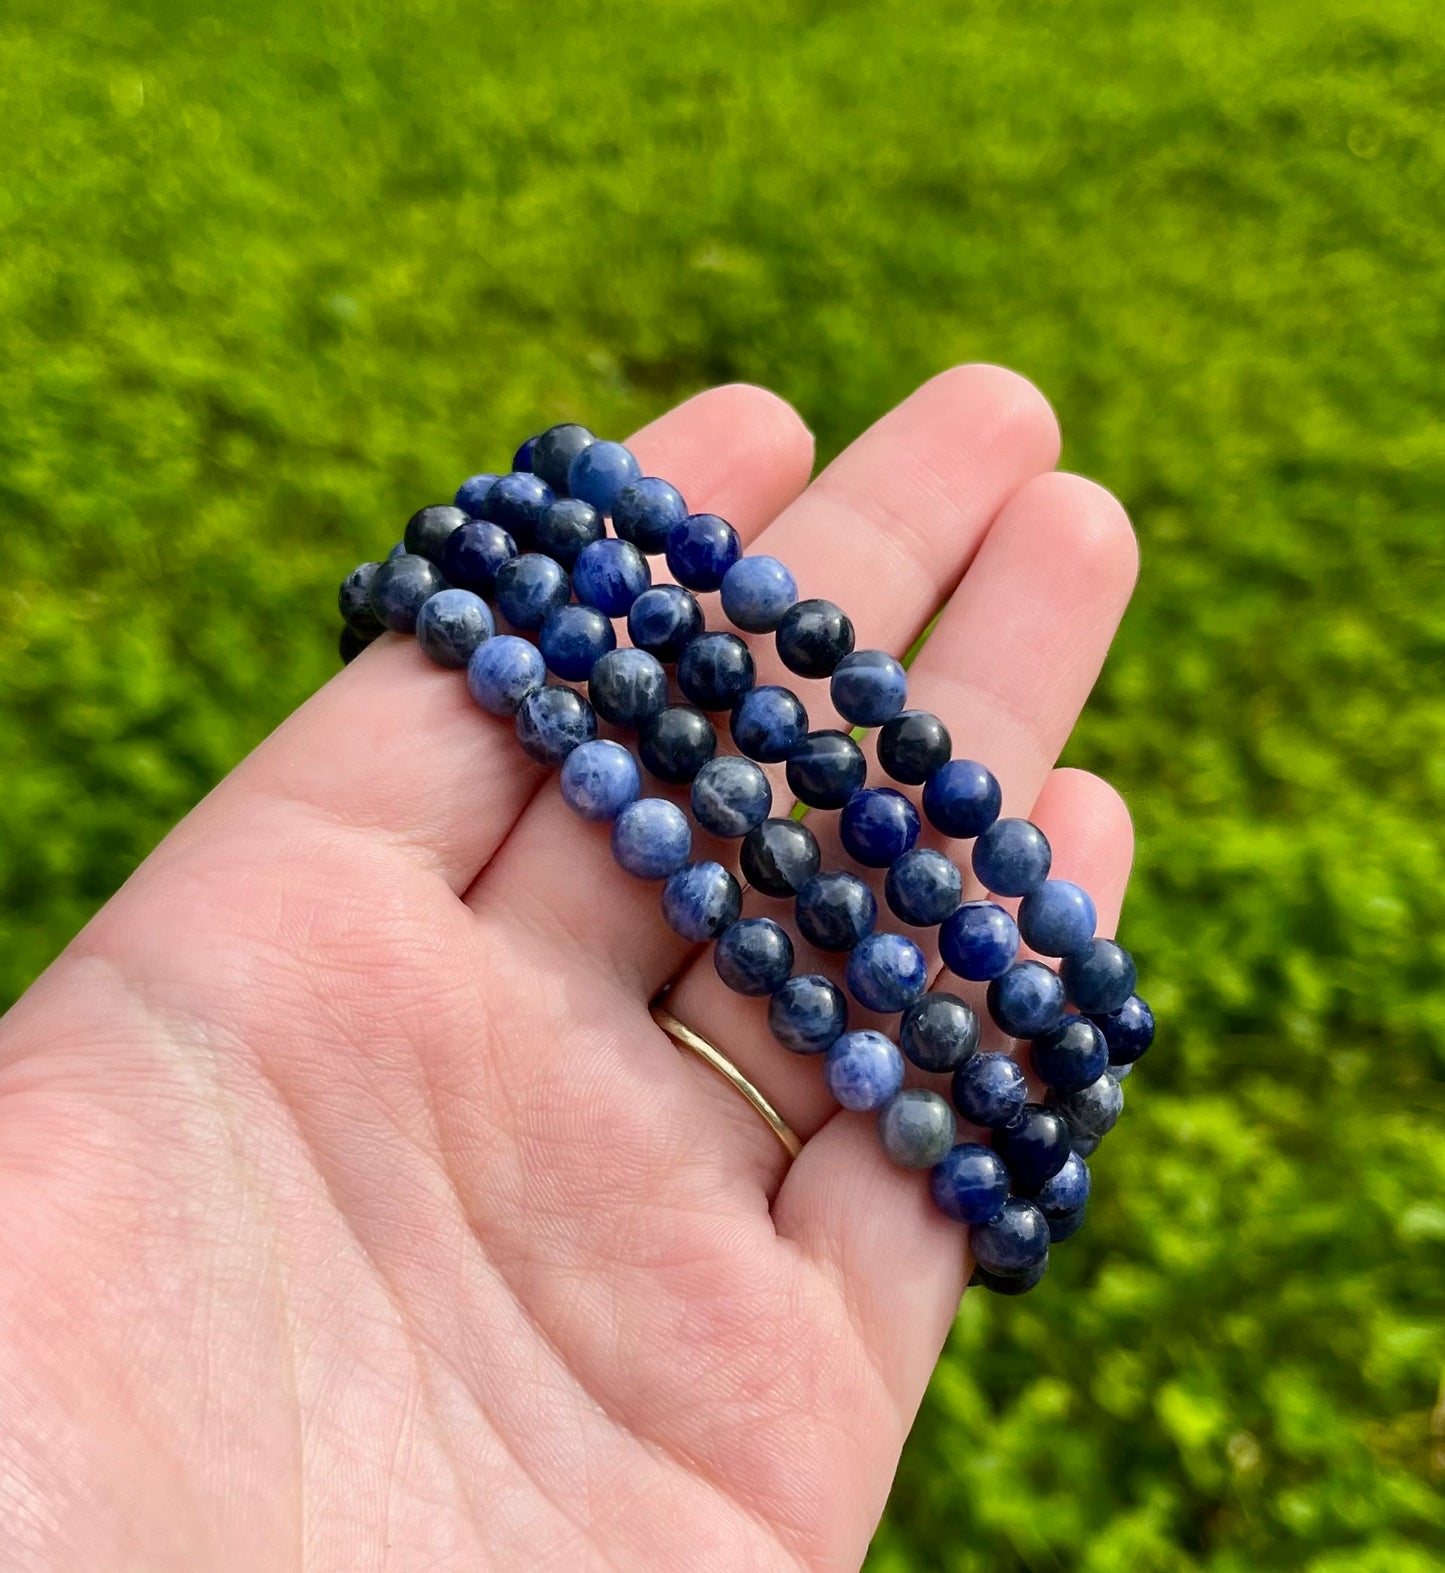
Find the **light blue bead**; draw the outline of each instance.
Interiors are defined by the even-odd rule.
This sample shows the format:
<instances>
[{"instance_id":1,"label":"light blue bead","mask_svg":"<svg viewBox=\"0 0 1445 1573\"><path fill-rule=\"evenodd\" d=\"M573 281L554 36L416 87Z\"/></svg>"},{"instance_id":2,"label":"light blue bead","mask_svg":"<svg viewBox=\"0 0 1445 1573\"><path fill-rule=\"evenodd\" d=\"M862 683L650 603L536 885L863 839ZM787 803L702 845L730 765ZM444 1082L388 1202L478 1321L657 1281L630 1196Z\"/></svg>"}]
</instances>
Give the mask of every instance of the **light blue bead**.
<instances>
[{"instance_id":1,"label":"light blue bead","mask_svg":"<svg viewBox=\"0 0 1445 1573\"><path fill-rule=\"evenodd\" d=\"M956 864L942 853L932 849L915 847L899 858L889 869L885 882L885 897L890 908L900 920L913 926L928 927L941 923L959 907L962 889L962 875Z\"/></svg>"},{"instance_id":2,"label":"light blue bead","mask_svg":"<svg viewBox=\"0 0 1445 1573\"><path fill-rule=\"evenodd\" d=\"M827 978L817 974L798 974L788 979L772 996L769 1006L769 1025L776 1040L793 1053L815 1054L824 1052L845 1030L847 1015L846 1000L841 990Z\"/></svg>"},{"instance_id":3,"label":"light blue bead","mask_svg":"<svg viewBox=\"0 0 1445 1573\"><path fill-rule=\"evenodd\" d=\"M1042 831L1028 820L1012 818L997 820L979 836L973 847L972 864L975 875L988 891L1005 897L1026 896L1039 887L1047 877L1051 862L1051 848Z\"/></svg>"},{"instance_id":4,"label":"light blue bead","mask_svg":"<svg viewBox=\"0 0 1445 1573\"><path fill-rule=\"evenodd\" d=\"M880 1108L901 1089L904 1073L904 1059L896 1044L879 1032L865 1029L846 1033L839 1037L827 1051L824 1060L824 1079L833 1097L845 1110L864 1111Z\"/></svg>"},{"instance_id":5,"label":"light blue bead","mask_svg":"<svg viewBox=\"0 0 1445 1573\"><path fill-rule=\"evenodd\" d=\"M1086 947L1093 936L1096 923L1096 909L1092 898L1078 884L1063 880L1048 880L1021 902L1018 915L1018 926L1024 942L1039 954L1061 957Z\"/></svg>"},{"instance_id":6,"label":"light blue bead","mask_svg":"<svg viewBox=\"0 0 1445 1573\"><path fill-rule=\"evenodd\" d=\"M618 493L625 487L641 478L641 470L637 460L622 444L609 441L596 441L585 448L571 460L568 477L568 490L573 497L581 499L605 514L611 515Z\"/></svg>"},{"instance_id":7,"label":"light blue bead","mask_svg":"<svg viewBox=\"0 0 1445 1573\"><path fill-rule=\"evenodd\" d=\"M875 650L853 651L839 661L830 679L830 694L837 712L853 725L872 727L880 726L903 710L907 700L907 676L901 664L888 653Z\"/></svg>"},{"instance_id":8,"label":"light blue bead","mask_svg":"<svg viewBox=\"0 0 1445 1573\"><path fill-rule=\"evenodd\" d=\"M798 598L797 584L791 572L778 559L765 555L742 557L727 570L721 585L721 600L724 613L735 626L747 632L760 633L773 631Z\"/></svg>"},{"instance_id":9,"label":"light blue bead","mask_svg":"<svg viewBox=\"0 0 1445 1573\"><path fill-rule=\"evenodd\" d=\"M890 1160L904 1168L931 1168L945 1158L955 1144L956 1124L953 1112L945 1100L935 1092L920 1088L907 1088L896 1094L879 1112L878 1129L881 1144Z\"/></svg>"},{"instance_id":10,"label":"light blue bead","mask_svg":"<svg viewBox=\"0 0 1445 1573\"><path fill-rule=\"evenodd\" d=\"M431 596L422 606L417 619L416 637L420 647L437 665L458 670L466 667L474 651L496 631L494 621L487 604L469 590L445 589Z\"/></svg>"},{"instance_id":11,"label":"light blue bead","mask_svg":"<svg viewBox=\"0 0 1445 1573\"><path fill-rule=\"evenodd\" d=\"M524 699L534 690L541 687L546 679L546 666L540 652L529 642L513 635L499 635L483 642L469 660L467 670L468 689L475 701L493 715L508 718L514 717Z\"/></svg>"},{"instance_id":12,"label":"light blue bead","mask_svg":"<svg viewBox=\"0 0 1445 1573\"><path fill-rule=\"evenodd\" d=\"M597 609L610 618L625 617L637 597L649 588L651 580L650 568L640 551L628 542L609 537L590 543L582 549L575 562L572 573L573 585L578 600ZM578 460L585 459L602 443L583 451Z\"/></svg>"},{"instance_id":13,"label":"light blue bead","mask_svg":"<svg viewBox=\"0 0 1445 1573\"><path fill-rule=\"evenodd\" d=\"M854 998L867 1009L882 1013L901 1012L921 996L927 986L928 976L926 961L919 947L905 936L886 932L868 935L851 951L846 972L848 987Z\"/></svg>"},{"instance_id":14,"label":"light blue bead","mask_svg":"<svg viewBox=\"0 0 1445 1573\"><path fill-rule=\"evenodd\" d=\"M741 908L741 890L733 875L716 862L703 861L689 864L667 878L662 892L662 911L667 922L682 938L695 942L714 940L738 920Z\"/></svg>"},{"instance_id":15,"label":"light blue bead","mask_svg":"<svg viewBox=\"0 0 1445 1573\"><path fill-rule=\"evenodd\" d=\"M561 772L560 785L563 798L581 818L591 821L612 821L627 804L638 798L641 790L641 772L636 760L628 749L613 741L594 739L578 746L568 755Z\"/></svg>"},{"instance_id":16,"label":"light blue bead","mask_svg":"<svg viewBox=\"0 0 1445 1573\"><path fill-rule=\"evenodd\" d=\"M705 763L694 778L691 790L691 807L699 827L721 837L740 838L767 819L772 801L772 791L766 775L752 761L735 756L718 756Z\"/></svg>"},{"instance_id":17,"label":"light blue bead","mask_svg":"<svg viewBox=\"0 0 1445 1573\"><path fill-rule=\"evenodd\" d=\"M979 901L962 904L942 922L939 934L940 953L945 965L959 977L973 981L986 981L1000 976L1014 961L1020 942L1017 926L1012 916L996 903Z\"/></svg>"},{"instance_id":18,"label":"light blue bead","mask_svg":"<svg viewBox=\"0 0 1445 1573\"><path fill-rule=\"evenodd\" d=\"M616 635L611 623L601 612L590 606L570 604L553 608L539 632L538 643L547 665L556 676L568 682L585 680L590 676L598 660L616 647Z\"/></svg>"},{"instance_id":19,"label":"light blue bead","mask_svg":"<svg viewBox=\"0 0 1445 1573\"><path fill-rule=\"evenodd\" d=\"M687 817L677 805L665 799L647 797L637 799L623 807L614 822L611 843L614 858L624 870L640 878L652 880L665 879L684 865L690 856L692 836Z\"/></svg>"}]
</instances>

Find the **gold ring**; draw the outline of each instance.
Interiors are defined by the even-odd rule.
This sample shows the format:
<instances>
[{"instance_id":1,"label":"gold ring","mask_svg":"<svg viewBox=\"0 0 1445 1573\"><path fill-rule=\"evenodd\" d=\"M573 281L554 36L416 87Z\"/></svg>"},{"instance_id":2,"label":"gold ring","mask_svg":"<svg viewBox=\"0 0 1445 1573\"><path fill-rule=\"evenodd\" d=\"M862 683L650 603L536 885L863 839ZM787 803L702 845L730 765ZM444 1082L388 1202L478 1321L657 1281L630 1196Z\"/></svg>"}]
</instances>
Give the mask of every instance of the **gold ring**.
<instances>
[{"instance_id":1,"label":"gold ring","mask_svg":"<svg viewBox=\"0 0 1445 1573\"><path fill-rule=\"evenodd\" d=\"M655 1001L650 1008L651 1017L677 1047L689 1049L739 1091L762 1117L793 1159L797 1158L803 1148L800 1139L763 1094L745 1078L739 1069L711 1043L680 1021Z\"/></svg>"}]
</instances>

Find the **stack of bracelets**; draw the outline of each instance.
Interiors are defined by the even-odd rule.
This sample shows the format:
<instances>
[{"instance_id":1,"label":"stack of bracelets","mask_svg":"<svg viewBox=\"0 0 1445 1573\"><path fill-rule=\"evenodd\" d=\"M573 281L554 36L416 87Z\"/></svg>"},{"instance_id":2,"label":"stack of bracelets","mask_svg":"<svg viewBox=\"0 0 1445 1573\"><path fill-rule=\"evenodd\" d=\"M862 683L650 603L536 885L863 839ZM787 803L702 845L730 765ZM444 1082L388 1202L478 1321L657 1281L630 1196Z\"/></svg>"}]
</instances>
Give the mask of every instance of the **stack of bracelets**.
<instances>
[{"instance_id":1,"label":"stack of bracelets","mask_svg":"<svg viewBox=\"0 0 1445 1573\"><path fill-rule=\"evenodd\" d=\"M472 475L449 504L421 508L386 561L356 567L339 591L346 662L385 630L413 634L433 662L462 671L481 709L511 721L524 751L560 773L562 797L583 820L610 822L613 858L632 876L662 882L662 916L685 941L713 942L716 973L735 992L767 998L770 1030L786 1050L822 1056L824 1081L842 1108L876 1112L881 1146L895 1164L929 1171L933 1199L946 1216L970 1227L976 1282L1007 1295L1030 1290L1046 1272L1049 1248L1081 1227L1091 1183L1087 1161L1122 1112L1122 1080L1153 1040L1153 1013L1135 992L1136 966L1120 945L1095 935L1095 902L1078 884L1048 877L1052 851L1042 831L1026 819L1000 818L1001 787L984 764L951 757L951 737L938 716L907 708L907 673L890 653L855 650L851 620L831 601L800 600L792 572L774 557L744 555L737 532L717 514L692 514L672 484L646 476L625 447L564 423L523 444L508 475ZM773 791L760 763L784 763L790 793L810 810L840 810L839 839L858 865L885 872L884 900L902 925L935 929L943 964L960 978L987 984L987 1012L1006 1036L1027 1041L1044 1102L1030 1101L1026 1074L1008 1053L980 1052L980 1020L964 999L928 988L928 966L919 945L902 933L876 931L877 899L863 877L822 867L819 844L803 819L769 817ZM803 678L828 679L833 707L854 729L877 728L876 759L893 782L921 789L922 814L943 837L972 841L971 871L994 897L1021 898L1016 918L995 900L962 901L963 873L943 852L916 846L922 819L912 799L890 786L866 786L867 760L852 733L810 728L805 705L789 687L757 684L750 648L735 632L707 631L699 594L715 591L737 630L773 634L782 664ZM739 871L752 891L792 902L797 932L819 950L847 954L846 989L866 1010L900 1016L896 1040L874 1030L847 1030L847 996L825 975L794 969L794 942L771 917L743 917L740 881L717 861L692 861L689 816L669 797L643 795L643 767L660 782L689 786L692 815L701 830L740 841ZM950 1073L952 1103L927 1087L904 1087L905 1058L926 1073ZM711 713L728 712L736 754L719 754ZM663 554L674 583L653 586L647 555ZM598 718L637 740L636 750L598 736ZM958 1138L958 1118L991 1134L991 1144ZM1060 966L1017 957L1021 942ZM520 634L498 633L490 604ZM619 647L614 622L625 618L630 647ZM667 665L685 702L672 697Z\"/></svg>"}]
</instances>

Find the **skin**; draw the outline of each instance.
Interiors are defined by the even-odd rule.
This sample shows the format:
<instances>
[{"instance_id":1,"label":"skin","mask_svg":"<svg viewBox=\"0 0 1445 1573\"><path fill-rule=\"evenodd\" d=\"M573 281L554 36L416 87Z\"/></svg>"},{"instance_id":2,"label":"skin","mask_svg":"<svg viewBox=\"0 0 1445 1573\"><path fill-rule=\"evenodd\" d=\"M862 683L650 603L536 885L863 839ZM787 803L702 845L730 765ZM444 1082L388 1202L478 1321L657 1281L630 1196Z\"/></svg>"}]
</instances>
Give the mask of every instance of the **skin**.
<instances>
[{"instance_id":1,"label":"skin","mask_svg":"<svg viewBox=\"0 0 1445 1573\"><path fill-rule=\"evenodd\" d=\"M604 827L579 823L510 735L408 641L389 635L326 685L182 822L3 1020L0 1037L0 1565L17 1570L726 1569L857 1569L970 1270L963 1232L933 1211L921 1177L886 1164L868 1116L830 1112L816 1062L786 1054L768 1036L763 1002L736 997L657 917L658 890L614 869ZM1007 813L1033 814L1055 845L1055 872L1088 886L1111 933L1132 856L1128 816L1110 787L1054 762L1098 671L1136 575L1134 535L1115 499L1084 479L1056 473L1058 428L1037 390L997 367L962 367L925 384L809 484L812 440L792 410L762 390L730 386L694 398L632 439L644 472L665 475L855 617L859 646L905 651L944 601L944 618L911 672L911 703L942 714L956 743L1000 775ZM728 1051L807 1142L795 1164L739 1094L652 1025L647 1000L673 978L669 1009ZM803 684L814 725L832 725L823 684ZM786 680L761 638L758 681Z\"/></svg>"}]
</instances>

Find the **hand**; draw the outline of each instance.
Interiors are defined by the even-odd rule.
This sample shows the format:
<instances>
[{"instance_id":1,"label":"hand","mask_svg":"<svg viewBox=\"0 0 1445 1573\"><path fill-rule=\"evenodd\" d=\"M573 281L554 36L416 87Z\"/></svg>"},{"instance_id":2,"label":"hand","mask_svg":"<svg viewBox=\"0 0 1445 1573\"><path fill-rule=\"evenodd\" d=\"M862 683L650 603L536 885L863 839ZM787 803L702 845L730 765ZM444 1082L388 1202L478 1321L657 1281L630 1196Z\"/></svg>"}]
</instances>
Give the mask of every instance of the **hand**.
<instances>
[{"instance_id":1,"label":"hand","mask_svg":"<svg viewBox=\"0 0 1445 1573\"><path fill-rule=\"evenodd\" d=\"M0 1566L17 1570L619 1569L852 1569L859 1565L969 1272L962 1230L932 1210L925 1177L888 1166L867 1117L830 1111L817 1066L771 1041L763 1002L735 997L658 916L658 890L614 869L604 828L577 822L504 725L475 708L459 675L431 667L410 641L388 636L328 684L182 822L0 1025ZM812 442L790 409L756 388L721 388L682 405L632 441L641 463L794 568L804 594L834 597L856 621L859 646L906 650L945 598L948 609L912 671L910 704L940 712L962 750L996 770L1009 812L1035 816L1055 846L1055 872L1088 886L1111 933L1131 860L1129 818L1111 788L1054 763L1097 674L1136 573L1135 541L1118 503L1091 483L1055 472L1058 430L1040 394L1010 372L974 366L940 376L879 422L808 487ZM808 1142L795 1164L741 1096L652 1025L648 999L680 974L669 1008L731 1056ZM814 725L825 724L826 687L804 684Z\"/></svg>"}]
</instances>

